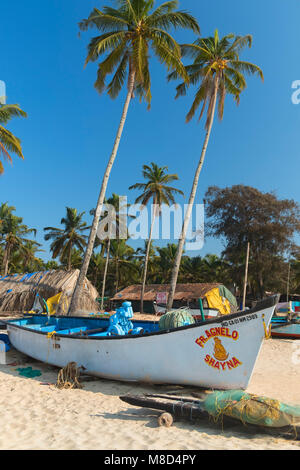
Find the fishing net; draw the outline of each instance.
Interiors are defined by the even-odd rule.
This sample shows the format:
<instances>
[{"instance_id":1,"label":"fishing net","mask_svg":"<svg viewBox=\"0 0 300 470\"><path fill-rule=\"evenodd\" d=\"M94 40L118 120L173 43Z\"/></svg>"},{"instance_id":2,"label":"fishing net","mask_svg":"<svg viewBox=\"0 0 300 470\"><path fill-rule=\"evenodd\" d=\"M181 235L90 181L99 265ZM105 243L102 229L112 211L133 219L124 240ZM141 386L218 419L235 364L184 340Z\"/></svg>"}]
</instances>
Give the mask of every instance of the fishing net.
<instances>
[{"instance_id":1,"label":"fishing net","mask_svg":"<svg viewBox=\"0 0 300 470\"><path fill-rule=\"evenodd\" d=\"M281 428L289 426L295 427L300 425L300 406L291 406L280 402L280 401L260 396L253 395L240 390L231 390L222 392L215 392L211 394L205 399L204 406L207 412L217 421L225 415L239 420L244 424L251 424L259 426L263 426L277 428Z\"/></svg>"},{"instance_id":2,"label":"fishing net","mask_svg":"<svg viewBox=\"0 0 300 470\"><path fill-rule=\"evenodd\" d=\"M188 309L181 309L177 310L171 311L161 316L159 322L159 328L160 330L164 330L181 327L186 325L190 325L195 323L195 321Z\"/></svg>"}]
</instances>

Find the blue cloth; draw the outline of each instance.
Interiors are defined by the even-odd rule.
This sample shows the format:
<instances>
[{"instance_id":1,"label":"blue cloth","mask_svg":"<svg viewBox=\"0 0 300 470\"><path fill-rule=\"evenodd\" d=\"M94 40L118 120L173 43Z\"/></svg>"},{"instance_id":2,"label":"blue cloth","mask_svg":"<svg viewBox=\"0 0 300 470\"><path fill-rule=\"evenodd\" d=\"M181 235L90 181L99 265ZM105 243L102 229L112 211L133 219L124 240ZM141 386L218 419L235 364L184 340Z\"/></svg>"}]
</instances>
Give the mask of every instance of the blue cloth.
<instances>
[{"instance_id":1,"label":"blue cloth","mask_svg":"<svg viewBox=\"0 0 300 470\"><path fill-rule=\"evenodd\" d=\"M5 348L4 351L9 351L11 347L11 342L10 344L9 338L7 334L0 334L0 341L1 341L5 344Z\"/></svg>"}]
</instances>

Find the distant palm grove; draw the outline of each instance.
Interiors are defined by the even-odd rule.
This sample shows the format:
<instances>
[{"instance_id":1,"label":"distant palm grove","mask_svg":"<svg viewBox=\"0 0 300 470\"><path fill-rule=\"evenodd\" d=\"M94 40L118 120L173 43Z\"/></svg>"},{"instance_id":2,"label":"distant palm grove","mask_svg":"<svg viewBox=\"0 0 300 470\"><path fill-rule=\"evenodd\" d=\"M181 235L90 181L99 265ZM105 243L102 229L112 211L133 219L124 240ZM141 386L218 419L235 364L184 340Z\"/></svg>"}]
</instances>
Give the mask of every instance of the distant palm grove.
<instances>
[{"instance_id":1,"label":"distant palm grove","mask_svg":"<svg viewBox=\"0 0 300 470\"><path fill-rule=\"evenodd\" d=\"M262 298L266 292L286 292L288 277L290 293L300 293L300 248L292 242L294 234L299 232L299 205L291 200L278 200L272 193L262 193L251 187L239 185L223 189L215 187L208 188L205 197L207 235L221 238L225 246L221 255L211 254L204 255L183 253L178 278L180 283L215 282L222 283L232 290L238 297L241 293L243 284L246 253L246 242L250 240L251 252L249 267L248 297L254 299ZM44 239L50 241L50 252L53 257L46 261L41 258L43 250L41 245L35 241L36 230L24 224L23 219L16 214L16 209L7 203L2 203L0 207L0 259L2 275L58 269L80 269L87 240L88 225L85 219L89 214L93 214L94 210L80 213L74 208L66 207L57 227L44 227ZM102 297L109 297L130 284L169 284L177 250L177 243L166 243L164 247L150 239L141 241L139 248L133 249L129 235L127 239L119 239L118 220L119 195L114 194L106 202L116 207L115 227L110 229L116 234L116 238L101 240L97 238L88 271L88 277L97 289ZM167 204L174 201L171 191L171 200L163 198L164 189L161 196L154 190L153 179L163 177L167 189L180 193L180 189L167 186L167 182L178 179L176 174L169 175L166 167L160 168L153 164L142 171L147 183L136 183L142 192L138 200L146 203L145 198L161 197L158 204ZM148 266L145 277L145 262ZM153 216L159 217L159 212Z\"/></svg>"},{"instance_id":2,"label":"distant palm grove","mask_svg":"<svg viewBox=\"0 0 300 470\"><path fill-rule=\"evenodd\" d=\"M217 28L209 37L201 37L199 22L188 11L178 10L179 1L171 0L156 5L155 0L116 0L101 9L95 8L78 24L81 31L91 29L97 31L87 45L85 63L98 62L98 69L94 86L100 95L105 92L114 100L125 90L114 142L103 173L97 201L83 213L72 207L62 207L56 226L44 226L44 240L50 243L51 258L44 262L41 258L42 246L35 240L36 230L26 225L16 208L3 201L0 207L0 261L2 274L54 269L81 269L68 312L75 312L87 276L99 291L102 301L124 287L133 284L141 284L141 312L146 284L169 284L167 309L172 307L176 283L217 282L225 284L235 295L240 296L243 289L246 249L250 245L248 296L254 299L263 298L266 292L300 292L300 248L295 241L300 231L300 207L294 200L279 200L274 193L263 193L252 187L238 184L228 188L208 187L205 196L205 235L219 239L224 246L221 255L212 254L186 253L184 249L193 208L196 198L200 176L204 164L216 117L223 119L227 96L239 103L247 86L248 77L265 80L261 67L240 58L252 46L252 35L241 36L231 33L221 37ZM151 85L154 80L158 83L167 78L171 85L175 81L174 97L188 100L190 87L193 94L192 103L187 103L186 123L190 122L196 114L204 121L202 140L194 155L185 155L187 165L195 170L190 189L180 188L180 175L169 172L160 155L158 162L130 162L142 169L143 182L133 181L128 190L138 190L139 194L133 203L154 207L147 239L136 250L132 246L129 232L125 238L120 236L119 194L107 194L108 181L113 178L113 167L131 107L131 101L136 97L150 109L152 98ZM173 205L184 192L189 205L183 220L179 240L156 244L153 235L154 223L160 219L162 207ZM26 113L17 105L0 105L0 175L4 172L3 162L11 159L11 152L24 159L20 140L4 127L12 117L26 117ZM115 209L116 215L113 226L109 225L106 239L98 239L97 234L99 223L105 219L104 205L110 203ZM190 44L178 44L173 34L179 30L195 36ZM162 65L160 74L153 76L151 69L152 56Z\"/></svg>"}]
</instances>

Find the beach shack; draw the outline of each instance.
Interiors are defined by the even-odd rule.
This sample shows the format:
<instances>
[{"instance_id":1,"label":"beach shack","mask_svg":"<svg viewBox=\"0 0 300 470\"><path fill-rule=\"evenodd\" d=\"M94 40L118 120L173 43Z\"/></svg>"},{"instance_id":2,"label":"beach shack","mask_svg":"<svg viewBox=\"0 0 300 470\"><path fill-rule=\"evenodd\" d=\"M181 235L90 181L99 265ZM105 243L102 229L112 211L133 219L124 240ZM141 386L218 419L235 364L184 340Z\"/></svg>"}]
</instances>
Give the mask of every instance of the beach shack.
<instances>
[{"instance_id":1,"label":"beach shack","mask_svg":"<svg viewBox=\"0 0 300 470\"><path fill-rule=\"evenodd\" d=\"M11 274L0 277L0 310L1 314L10 313L27 312L32 310L35 305L41 305L44 301L48 302L48 306L52 313L63 315L67 313L70 300L74 290L79 273L78 269L69 271L59 270L53 270L22 274ZM100 309L96 299L99 295L94 286L86 278L83 292L79 302L78 314L91 313L95 313Z\"/></svg>"},{"instance_id":2,"label":"beach shack","mask_svg":"<svg viewBox=\"0 0 300 470\"><path fill-rule=\"evenodd\" d=\"M233 313L238 310L237 302L233 294L223 284L215 283L189 283L185 284L177 284L174 299L173 308L189 307L191 309L200 310L199 299L201 299L203 308L217 310L223 315ZM156 313L155 304L166 304L170 285L155 285L146 285L144 297L144 312L152 314ZM132 302L133 312L139 312L140 308L141 285L132 285L115 294L110 300L112 309L116 309L124 300Z\"/></svg>"}]
</instances>

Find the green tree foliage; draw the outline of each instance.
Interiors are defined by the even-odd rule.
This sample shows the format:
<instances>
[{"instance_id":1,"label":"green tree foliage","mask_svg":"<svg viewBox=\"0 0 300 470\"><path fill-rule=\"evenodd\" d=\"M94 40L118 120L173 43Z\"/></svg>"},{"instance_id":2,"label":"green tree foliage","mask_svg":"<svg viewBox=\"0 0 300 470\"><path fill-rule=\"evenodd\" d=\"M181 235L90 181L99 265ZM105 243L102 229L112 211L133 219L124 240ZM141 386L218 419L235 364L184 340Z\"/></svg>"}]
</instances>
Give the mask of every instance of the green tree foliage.
<instances>
[{"instance_id":1,"label":"green tree foliage","mask_svg":"<svg viewBox=\"0 0 300 470\"><path fill-rule=\"evenodd\" d=\"M82 252L86 244L87 236L83 233L89 229L83 219L85 212L79 213L78 214L77 209L66 207L66 216L61 219L61 223L65 228L45 227L44 231L48 232L44 237L45 241L52 240L50 248L52 252L52 259L59 257L61 263L65 263L68 270L72 269L72 255L74 256L73 248L76 248Z\"/></svg>"},{"instance_id":2,"label":"green tree foliage","mask_svg":"<svg viewBox=\"0 0 300 470\"><path fill-rule=\"evenodd\" d=\"M300 231L300 207L294 200L279 200L274 193L264 193L252 187L241 185L236 185L228 188L210 187L206 193L206 209L208 234L224 239L225 245L223 256L233 266L232 275L239 276L235 280L241 288L243 277L247 242L250 242L250 262L249 269L250 281L262 298L266 290L283 287L282 282L286 283L287 273L286 268L284 268L285 260L290 257L294 247L294 235Z\"/></svg>"},{"instance_id":3,"label":"green tree foliage","mask_svg":"<svg viewBox=\"0 0 300 470\"><path fill-rule=\"evenodd\" d=\"M143 302L146 282L147 280L147 273L150 249L153 230L156 217L159 216L163 203L168 206L175 203L175 195L179 194L183 195L182 191L174 187L170 186L170 183L179 179L177 174L168 174L168 166L160 167L156 164L152 162L150 165L143 165L143 176L146 181L145 183L137 183L129 187L129 189L137 189L141 191L141 194L136 198L135 202L136 204L140 203L142 206L146 206L152 200L153 206L152 219L144 263L142 283L140 312L143 313Z\"/></svg>"},{"instance_id":4,"label":"green tree foliage","mask_svg":"<svg viewBox=\"0 0 300 470\"><path fill-rule=\"evenodd\" d=\"M14 117L27 117L27 114L16 104L0 104L0 157L5 160L12 162L11 152L15 154L24 160L21 143L20 139L15 136L4 126ZM3 174L4 170L3 164L0 160L0 175Z\"/></svg>"},{"instance_id":5,"label":"green tree foliage","mask_svg":"<svg viewBox=\"0 0 300 470\"><path fill-rule=\"evenodd\" d=\"M165 2L155 9L153 0L117 0L117 8L105 7L101 11L95 8L87 19L80 23L81 29L96 28L100 34L92 39L89 44L86 62L96 61L100 58L105 58L99 63L97 79L95 85L100 93L106 90L111 97L115 98L126 83L127 89L127 94L119 126L111 154L104 174L92 225L83 262L70 305L69 313L76 310L83 287L89 264L93 251L99 221L110 175L118 150L130 103L135 94L139 96L140 100L145 100L149 109L151 101L151 79L149 65L150 52L170 71L174 70L181 79L188 80L186 71L181 61L181 53L179 45L170 33L171 29L184 28L199 33L199 27L197 21L189 13L182 11L177 11L178 1L174 0ZM106 83L106 78L110 75L114 76L108 85Z\"/></svg>"},{"instance_id":6,"label":"green tree foliage","mask_svg":"<svg viewBox=\"0 0 300 470\"><path fill-rule=\"evenodd\" d=\"M206 133L199 161L196 170L190 194L188 207L182 228L181 236L179 240L177 253L173 268L167 306L169 311L172 307L180 265L188 227L196 195L200 175L204 162L217 107L219 118L223 119L225 99L226 94L231 94L238 105L240 99L240 95L246 87L245 75L257 75L263 80L263 74L260 68L254 64L240 60L240 53L246 47L251 47L252 39L251 35L239 36L232 34L220 38L217 30L215 30L214 37L199 38L192 44L186 44L182 46L182 54L192 59L192 63L185 67L189 77L188 84L196 85L197 89L193 103L187 115L187 123L191 120L200 106L201 108L199 119L206 113ZM177 88L177 97L186 95L187 89L187 83L182 83ZM178 74L174 71L170 74L169 79L178 79Z\"/></svg>"},{"instance_id":7,"label":"green tree foliage","mask_svg":"<svg viewBox=\"0 0 300 470\"><path fill-rule=\"evenodd\" d=\"M101 303L100 308L103 309L107 274L109 266L110 253L111 239L114 238L119 239L120 235L120 231L126 232L126 236L128 237L127 227L122 227L121 213L124 213L128 206L128 204L125 206L119 195L113 193L111 197L105 200L105 206L110 211L105 211L98 228L105 233L107 237L105 240L99 241L97 243L102 244L101 257L106 252L106 258L104 267L102 288L101 297ZM91 260L94 267L94 273L99 272L100 264L100 256L93 254ZM94 210L90 211L93 215ZM96 247L96 243L95 243L94 247Z\"/></svg>"},{"instance_id":8,"label":"green tree foliage","mask_svg":"<svg viewBox=\"0 0 300 470\"><path fill-rule=\"evenodd\" d=\"M126 240L122 239L112 239L111 242L111 251L110 249L111 257L110 264L114 270L114 279L115 293L122 288L124 288L126 284L130 278L130 274L138 269L138 267L134 260L134 249L126 243Z\"/></svg>"},{"instance_id":9,"label":"green tree foliage","mask_svg":"<svg viewBox=\"0 0 300 470\"><path fill-rule=\"evenodd\" d=\"M32 240L28 240L27 236L32 233L36 234L36 230L28 227L27 225L23 224L23 218L12 214L15 210L14 206L9 206L5 203L0 205L0 244L2 248L2 274L4 275L8 274L12 255L16 255L17 251L24 260L23 267L27 266L25 260L31 260L31 254L35 252L33 249L40 245Z\"/></svg>"}]
</instances>

